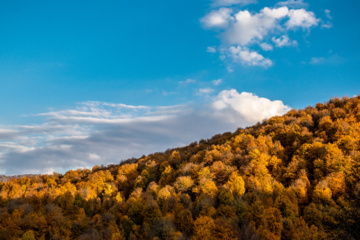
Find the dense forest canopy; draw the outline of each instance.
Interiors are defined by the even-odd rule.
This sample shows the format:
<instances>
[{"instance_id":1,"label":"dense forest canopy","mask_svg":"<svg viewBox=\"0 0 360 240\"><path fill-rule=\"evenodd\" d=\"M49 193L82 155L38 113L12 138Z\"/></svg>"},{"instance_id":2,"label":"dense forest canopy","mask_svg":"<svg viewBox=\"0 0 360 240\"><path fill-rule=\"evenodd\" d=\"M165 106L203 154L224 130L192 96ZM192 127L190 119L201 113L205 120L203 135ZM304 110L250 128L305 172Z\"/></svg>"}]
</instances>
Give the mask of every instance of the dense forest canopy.
<instances>
[{"instance_id":1,"label":"dense forest canopy","mask_svg":"<svg viewBox=\"0 0 360 240\"><path fill-rule=\"evenodd\" d=\"M164 153L156 153L137 159L131 159L118 165L96 166L91 170L71 170L63 175L59 174L24 177L0 184L0 239L199 239L360 239L360 96L352 98L332 99L328 102L301 110L292 110L283 116L272 118L260 124L234 132L216 135L212 139L195 142L186 147L168 150Z\"/></svg>"}]
</instances>

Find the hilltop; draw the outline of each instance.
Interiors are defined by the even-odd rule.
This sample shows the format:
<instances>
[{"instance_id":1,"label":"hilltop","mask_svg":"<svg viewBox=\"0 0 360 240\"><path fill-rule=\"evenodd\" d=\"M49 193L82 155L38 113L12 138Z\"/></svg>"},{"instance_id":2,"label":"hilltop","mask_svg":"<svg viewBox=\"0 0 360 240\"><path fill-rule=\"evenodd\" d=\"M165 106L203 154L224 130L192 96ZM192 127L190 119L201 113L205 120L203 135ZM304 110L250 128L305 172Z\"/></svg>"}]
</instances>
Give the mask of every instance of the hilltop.
<instances>
[{"instance_id":1,"label":"hilltop","mask_svg":"<svg viewBox=\"0 0 360 240\"><path fill-rule=\"evenodd\" d=\"M14 175L10 176L6 175L0 175L0 182L6 182L12 179L19 179L25 177L34 177L39 175L37 174L24 174L22 175Z\"/></svg>"},{"instance_id":2,"label":"hilltop","mask_svg":"<svg viewBox=\"0 0 360 240\"><path fill-rule=\"evenodd\" d=\"M0 183L0 239L189 239L360 239L360 96L352 98L334 98L324 104L320 103L302 110L292 110L283 116L275 117L251 127L217 135L210 139L192 143L188 146L125 161L118 165L94 166L92 170L71 170L64 174L28 176Z\"/></svg>"}]
</instances>

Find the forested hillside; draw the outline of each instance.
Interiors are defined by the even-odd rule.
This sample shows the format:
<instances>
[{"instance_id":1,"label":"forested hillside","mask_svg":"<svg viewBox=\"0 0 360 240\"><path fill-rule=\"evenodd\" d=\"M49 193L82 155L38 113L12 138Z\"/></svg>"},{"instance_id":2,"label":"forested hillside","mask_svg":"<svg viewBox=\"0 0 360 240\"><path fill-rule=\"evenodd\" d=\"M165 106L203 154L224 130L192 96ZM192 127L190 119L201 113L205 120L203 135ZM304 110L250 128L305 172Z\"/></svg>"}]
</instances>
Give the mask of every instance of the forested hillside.
<instances>
[{"instance_id":1,"label":"forested hillside","mask_svg":"<svg viewBox=\"0 0 360 240\"><path fill-rule=\"evenodd\" d=\"M333 99L326 103L300 110L293 110L281 117L274 117L261 124L216 136L211 139L192 143L188 146L130 160L120 164L103 167L96 166L91 170L72 170L63 175L59 174L25 177L0 184L0 239L181 239L300 239L360 239L360 96L353 98Z\"/></svg>"}]
</instances>

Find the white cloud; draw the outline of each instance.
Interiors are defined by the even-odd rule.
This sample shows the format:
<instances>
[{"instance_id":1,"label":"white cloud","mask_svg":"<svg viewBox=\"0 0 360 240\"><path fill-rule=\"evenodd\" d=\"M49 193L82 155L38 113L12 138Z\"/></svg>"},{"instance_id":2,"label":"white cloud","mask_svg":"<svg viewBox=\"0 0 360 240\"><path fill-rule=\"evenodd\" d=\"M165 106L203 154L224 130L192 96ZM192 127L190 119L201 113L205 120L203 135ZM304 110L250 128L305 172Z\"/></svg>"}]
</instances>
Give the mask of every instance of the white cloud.
<instances>
[{"instance_id":1,"label":"white cloud","mask_svg":"<svg viewBox=\"0 0 360 240\"><path fill-rule=\"evenodd\" d=\"M271 101L267 99L258 97L250 93L239 93L235 90L226 90L221 92L213 98L205 93L211 93L213 89L203 89L204 97L204 103L200 105L188 104L182 105L153 107L147 106L136 106L124 108L122 104L95 102L86 102L79 104L77 108L57 111L41 115L49 117L41 125L1 126L1 133L7 133L0 140L0 174L47 173L51 171L63 172L70 169L79 168L90 168L96 164L118 163L122 160L132 157L137 157L154 152L163 151L169 148L183 146L200 139L210 137L220 132L233 131L238 127L243 127L251 125L273 115L285 113L289 108L280 101ZM100 112L106 112L107 116L95 115ZM108 119L113 121L104 121Z\"/></svg>"},{"instance_id":2,"label":"white cloud","mask_svg":"<svg viewBox=\"0 0 360 240\"><path fill-rule=\"evenodd\" d=\"M207 52L212 53L216 53L216 48L211 46L208 46L207 48Z\"/></svg>"},{"instance_id":3,"label":"white cloud","mask_svg":"<svg viewBox=\"0 0 360 240\"><path fill-rule=\"evenodd\" d=\"M312 57L310 61L310 64L317 65L315 64L319 64L323 62L324 62L325 58L321 57Z\"/></svg>"},{"instance_id":4,"label":"white cloud","mask_svg":"<svg viewBox=\"0 0 360 240\"><path fill-rule=\"evenodd\" d=\"M240 4L241 5L246 5L250 4L255 3L258 1L256 0L213 0L213 4L211 4L215 7L222 6L228 6Z\"/></svg>"},{"instance_id":5,"label":"white cloud","mask_svg":"<svg viewBox=\"0 0 360 240\"><path fill-rule=\"evenodd\" d=\"M260 11L261 12L253 15L248 11L240 11L234 15L235 17L235 21L223 34L224 40L230 44L248 45L248 44L263 40L266 35L270 32L276 29L278 25L278 21L283 18L287 15L288 11L287 7L284 7L276 9L265 8Z\"/></svg>"},{"instance_id":6,"label":"white cloud","mask_svg":"<svg viewBox=\"0 0 360 240\"><path fill-rule=\"evenodd\" d=\"M321 26L322 28L326 28L329 29L333 27L333 24L330 22L325 22L327 23L323 23Z\"/></svg>"},{"instance_id":7,"label":"white cloud","mask_svg":"<svg viewBox=\"0 0 360 240\"><path fill-rule=\"evenodd\" d=\"M227 70L230 74L231 73L235 71L229 66L227 66Z\"/></svg>"},{"instance_id":8,"label":"white cloud","mask_svg":"<svg viewBox=\"0 0 360 240\"><path fill-rule=\"evenodd\" d=\"M343 64L345 61L346 60L342 57L336 54L332 54L326 57L312 57L309 63L312 65L336 65Z\"/></svg>"},{"instance_id":9,"label":"white cloud","mask_svg":"<svg viewBox=\"0 0 360 240\"><path fill-rule=\"evenodd\" d=\"M226 56L230 56L230 58L247 66L261 66L268 67L272 65L272 61L256 51L251 49L254 45L258 45L263 51L269 51L273 50L273 46L268 43L271 39L277 47L292 46L298 45L296 40L290 40L288 36L289 32L295 31L300 28L309 30L312 27L317 26L320 19L317 19L314 12L308 11L303 8L299 9L289 9L289 7L305 7L304 1L296 1L292 0L278 3L282 7L272 7L274 8L265 7L257 12L251 12L248 10L235 11L236 8L222 8L212 11L200 20L206 28L214 28L219 34L221 41L221 46L218 48L221 55L220 58L226 62ZM228 51L234 48L241 49L236 56L232 53ZM224 51L221 49L228 49Z\"/></svg>"},{"instance_id":10,"label":"white cloud","mask_svg":"<svg viewBox=\"0 0 360 240\"><path fill-rule=\"evenodd\" d=\"M289 12L289 9L286 7L274 8L270 8L266 7L262 9L261 12L264 16L270 17L276 19L281 19L287 16Z\"/></svg>"},{"instance_id":11,"label":"white cloud","mask_svg":"<svg viewBox=\"0 0 360 240\"><path fill-rule=\"evenodd\" d=\"M325 9L324 11L326 15L326 16L328 19L332 19L332 17L330 13L331 11L329 9Z\"/></svg>"},{"instance_id":12,"label":"white cloud","mask_svg":"<svg viewBox=\"0 0 360 240\"><path fill-rule=\"evenodd\" d=\"M292 109L288 106L284 105L282 101L272 101L266 98L262 98L255 95L251 93L245 92L239 93L234 89L229 90L225 90L219 93L212 105L215 110L216 110L216 114L219 114L231 121L236 121L236 118L241 116L248 122L254 124L260 120L258 119L267 119L273 116L281 115Z\"/></svg>"},{"instance_id":13,"label":"white cloud","mask_svg":"<svg viewBox=\"0 0 360 240\"><path fill-rule=\"evenodd\" d=\"M203 24L205 28L225 28L228 26L230 21L232 21L233 17L232 18L231 14L233 11L232 9L226 8L219 8L221 9L211 11L211 12L201 19L201 21Z\"/></svg>"},{"instance_id":14,"label":"white cloud","mask_svg":"<svg viewBox=\"0 0 360 240\"><path fill-rule=\"evenodd\" d=\"M222 83L222 79L217 79L212 81L213 85L217 86L221 84Z\"/></svg>"},{"instance_id":15,"label":"white cloud","mask_svg":"<svg viewBox=\"0 0 360 240\"><path fill-rule=\"evenodd\" d=\"M270 67L273 64L271 60L269 59L264 58L263 56L258 53L254 51L250 51L249 49L242 47L239 46L235 47L233 46L228 49L232 58L235 62L239 62L245 65L254 66Z\"/></svg>"},{"instance_id":16,"label":"white cloud","mask_svg":"<svg viewBox=\"0 0 360 240\"><path fill-rule=\"evenodd\" d=\"M305 9L291 9L288 14L290 19L286 22L286 25L289 29L294 28L300 27L303 28L309 28L313 26L317 26L319 21L319 19L317 19L314 13L310 11L306 11Z\"/></svg>"},{"instance_id":17,"label":"white cloud","mask_svg":"<svg viewBox=\"0 0 360 240\"><path fill-rule=\"evenodd\" d=\"M234 15L235 21L224 33L225 40L231 44L236 44L245 45L261 40L277 28L279 28L279 21L287 16L289 11L287 7L276 8L270 9L272 8L264 7L259 13L253 14L246 10L240 11Z\"/></svg>"},{"instance_id":18,"label":"white cloud","mask_svg":"<svg viewBox=\"0 0 360 240\"><path fill-rule=\"evenodd\" d=\"M196 94L197 95L203 95L210 94L214 92L214 89L210 88L202 88L198 90Z\"/></svg>"},{"instance_id":19,"label":"white cloud","mask_svg":"<svg viewBox=\"0 0 360 240\"><path fill-rule=\"evenodd\" d=\"M265 43L261 43L260 46L264 51L272 51L273 50L273 46L270 44L263 42Z\"/></svg>"},{"instance_id":20,"label":"white cloud","mask_svg":"<svg viewBox=\"0 0 360 240\"><path fill-rule=\"evenodd\" d=\"M324 28L332 28L333 26L332 22L329 20L332 20L332 17L330 13L331 11L327 9L325 9L324 12L328 21L324 22L323 20L321 27Z\"/></svg>"},{"instance_id":21,"label":"white cloud","mask_svg":"<svg viewBox=\"0 0 360 240\"><path fill-rule=\"evenodd\" d=\"M281 47L279 48L284 47L293 46L297 46L298 42L294 40L290 40L289 36L283 35L282 36L278 38L272 37L272 41L275 43L276 47Z\"/></svg>"},{"instance_id":22,"label":"white cloud","mask_svg":"<svg viewBox=\"0 0 360 240\"><path fill-rule=\"evenodd\" d=\"M278 5L292 7L292 8L296 8L307 7L308 5L306 2L305 4L303 0L286 0L288 1L284 1L277 3Z\"/></svg>"}]
</instances>

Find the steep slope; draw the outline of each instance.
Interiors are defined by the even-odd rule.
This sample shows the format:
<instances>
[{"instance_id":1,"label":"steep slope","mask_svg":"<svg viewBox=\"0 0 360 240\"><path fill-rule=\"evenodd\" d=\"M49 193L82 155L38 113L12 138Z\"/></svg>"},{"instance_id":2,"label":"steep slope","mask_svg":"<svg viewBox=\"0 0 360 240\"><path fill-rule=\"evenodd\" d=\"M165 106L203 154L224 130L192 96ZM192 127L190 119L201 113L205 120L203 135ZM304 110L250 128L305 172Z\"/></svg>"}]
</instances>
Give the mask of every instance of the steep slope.
<instances>
[{"instance_id":1,"label":"steep slope","mask_svg":"<svg viewBox=\"0 0 360 240\"><path fill-rule=\"evenodd\" d=\"M251 127L215 136L211 139L195 142L186 147L168 150L164 153L157 153L137 159L131 159L121 164L102 167L95 166L92 170L74 170L63 174L47 175L14 179L6 183L0 183L0 239L207 239L360 239L360 96L353 98L333 99L326 103L300 110L293 110L281 117L275 117Z\"/></svg>"}]
</instances>

